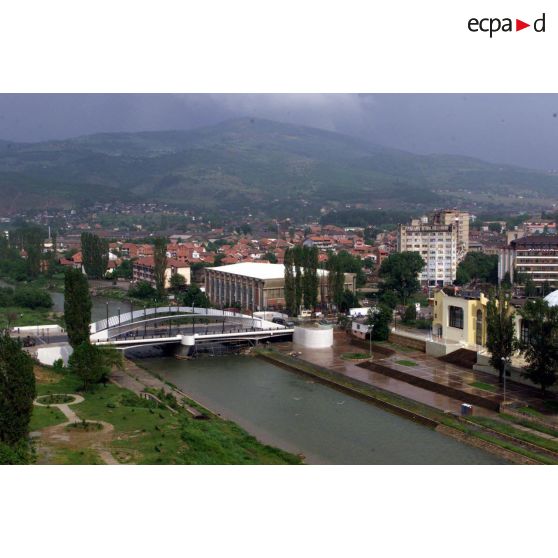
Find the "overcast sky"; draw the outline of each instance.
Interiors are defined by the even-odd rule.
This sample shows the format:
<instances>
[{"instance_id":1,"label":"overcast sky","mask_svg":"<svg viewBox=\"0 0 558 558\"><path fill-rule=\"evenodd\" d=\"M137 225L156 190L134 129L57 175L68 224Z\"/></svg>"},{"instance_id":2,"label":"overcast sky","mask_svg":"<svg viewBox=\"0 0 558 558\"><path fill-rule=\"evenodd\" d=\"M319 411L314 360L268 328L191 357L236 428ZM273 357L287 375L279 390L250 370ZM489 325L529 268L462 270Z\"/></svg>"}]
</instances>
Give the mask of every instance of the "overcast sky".
<instances>
[{"instance_id":1,"label":"overcast sky","mask_svg":"<svg viewBox=\"0 0 558 558\"><path fill-rule=\"evenodd\" d=\"M492 161L545 169L558 169L558 95L530 95L508 94L480 95L417 95L405 94L389 95L361 94L255 95L161 95L128 94L86 95L82 94L30 95L0 94L0 139L16 141L35 141L64 138L99 132L186 129L212 124L234 117L252 116L317 127L365 138L377 143L418 153L447 153L469 155Z\"/></svg>"}]
</instances>

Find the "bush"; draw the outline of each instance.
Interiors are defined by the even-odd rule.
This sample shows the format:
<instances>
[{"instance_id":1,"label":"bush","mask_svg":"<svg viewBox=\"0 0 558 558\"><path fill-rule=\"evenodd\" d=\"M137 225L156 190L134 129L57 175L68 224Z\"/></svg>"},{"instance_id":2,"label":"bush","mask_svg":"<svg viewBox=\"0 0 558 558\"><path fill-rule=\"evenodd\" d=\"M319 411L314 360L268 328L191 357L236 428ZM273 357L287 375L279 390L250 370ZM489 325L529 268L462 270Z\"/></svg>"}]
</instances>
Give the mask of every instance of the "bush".
<instances>
[{"instance_id":1,"label":"bush","mask_svg":"<svg viewBox=\"0 0 558 558\"><path fill-rule=\"evenodd\" d=\"M409 304L411 305L407 306L403 317L403 322L406 323L413 323L416 321L417 315L416 308L415 304Z\"/></svg>"},{"instance_id":2,"label":"bush","mask_svg":"<svg viewBox=\"0 0 558 558\"><path fill-rule=\"evenodd\" d=\"M12 288L6 287L0 287L0 307L9 307L14 305L13 297L14 291Z\"/></svg>"},{"instance_id":3,"label":"bush","mask_svg":"<svg viewBox=\"0 0 558 558\"><path fill-rule=\"evenodd\" d=\"M155 297L156 291L148 282L144 281L138 281L135 285L131 286L127 294L131 297L143 299L149 299Z\"/></svg>"},{"instance_id":4,"label":"bush","mask_svg":"<svg viewBox=\"0 0 558 558\"><path fill-rule=\"evenodd\" d=\"M80 378L83 382L83 390L89 389L95 384L106 381L113 365L122 366L122 356L117 350L112 347L100 347L93 345L86 341L76 347L69 359L68 365L71 372Z\"/></svg>"},{"instance_id":5,"label":"bush","mask_svg":"<svg viewBox=\"0 0 558 558\"><path fill-rule=\"evenodd\" d=\"M63 372L65 368L64 362L61 358L56 360L55 360L52 365L52 367L55 371L59 372Z\"/></svg>"},{"instance_id":6,"label":"bush","mask_svg":"<svg viewBox=\"0 0 558 558\"><path fill-rule=\"evenodd\" d=\"M50 294L44 290L32 287L20 287L15 290L13 300L15 305L32 309L41 308L51 308L53 304Z\"/></svg>"},{"instance_id":7,"label":"bush","mask_svg":"<svg viewBox=\"0 0 558 558\"><path fill-rule=\"evenodd\" d=\"M0 465L21 465L29 463L31 461L31 457L28 445L24 442L11 446L7 444L0 442Z\"/></svg>"}]
</instances>

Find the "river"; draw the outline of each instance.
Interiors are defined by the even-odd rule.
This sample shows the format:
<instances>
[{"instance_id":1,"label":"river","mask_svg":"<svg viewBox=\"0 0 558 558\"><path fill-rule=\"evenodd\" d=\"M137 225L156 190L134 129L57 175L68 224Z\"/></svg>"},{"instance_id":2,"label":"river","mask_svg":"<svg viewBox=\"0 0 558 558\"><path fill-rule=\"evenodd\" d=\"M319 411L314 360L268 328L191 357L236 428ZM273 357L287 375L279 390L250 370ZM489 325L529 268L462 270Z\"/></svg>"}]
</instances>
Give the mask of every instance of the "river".
<instances>
[{"instance_id":1,"label":"river","mask_svg":"<svg viewBox=\"0 0 558 558\"><path fill-rule=\"evenodd\" d=\"M106 318L107 308L107 302L108 304L109 316L118 315L118 309L120 309L122 313L131 311L130 304L127 302L101 297L94 296L92 299L92 322ZM56 291L48 291L53 301L52 311L64 313L64 294ZM0 287L4 287L15 288L15 286L1 279L0 280Z\"/></svg>"},{"instance_id":2,"label":"river","mask_svg":"<svg viewBox=\"0 0 558 558\"><path fill-rule=\"evenodd\" d=\"M106 298L96 296L92 296L92 321L94 322L106 318L107 308L107 302L108 304L109 316L118 315L118 308L123 313L130 311L130 304L127 302ZM64 294L59 292L49 291L53 301L53 305L52 310L58 312L64 312Z\"/></svg>"},{"instance_id":3,"label":"river","mask_svg":"<svg viewBox=\"0 0 558 558\"><path fill-rule=\"evenodd\" d=\"M431 429L398 416L303 376L257 358L236 356L228 356L185 361L170 357L144 358L143 364L190 395L201 404L238 424L262 441L291 452L304 454L307 463L322 464L503 464L503 460L479 449L463 444Z\"/></svg>"},{"instance_id":4,"label":"river","mask_svg":"<svg viewBox=\"0 0 558 558\"><path fill-rule=\"evenodd\" d=\"M506 462L481 450L460 443L431 429L383 410L371 404L260 359L249 357L227 356L186 361L168 357L145 358L142 362L150 369L177 386L203 405L222 416L235 422L263 442L305 456L307 463L322 464L501 464ZM129 311L129 303L93 296L92 317L93 321L105 318L108 304L109 315ZM63 312L64 294L51 291L54 304L53 310Z\"/></svg>"}]
</instances>

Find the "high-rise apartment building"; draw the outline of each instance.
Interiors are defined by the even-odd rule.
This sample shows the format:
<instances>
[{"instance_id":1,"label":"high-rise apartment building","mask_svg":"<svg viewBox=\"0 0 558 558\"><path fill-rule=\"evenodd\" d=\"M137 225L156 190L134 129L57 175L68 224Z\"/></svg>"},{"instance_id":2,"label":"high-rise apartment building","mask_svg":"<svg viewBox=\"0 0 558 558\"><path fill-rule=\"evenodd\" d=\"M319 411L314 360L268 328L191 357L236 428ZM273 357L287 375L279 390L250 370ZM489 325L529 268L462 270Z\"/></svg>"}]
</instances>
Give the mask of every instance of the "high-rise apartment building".
<instances>
[{"instance_id":1,"label":"high-rise apartment building","mask_svg":"<svg viewBox=\"0 0 558 558\"><path fill-rule=\"evenodd\" d=\"M500 251L499 262L499 280L502 280L508 273L512 281L519 275L525 277L530 277L539 288L547 282L552 286L558 286L558 237L554 235L533 235L512 240L507 247Z\"/></svg>"},{"instance_id":2,"label":"high-rise apartment building","mask_svg":"<svg viewBox=\"0 0 558 558\"><path fill-rule=\"evenodd\" d=\"M398 252L410 251L419 253L425 262L425 267L419 276L420 283L426 286L442 286L453 283L456 277L457 264L464 258L469 246L469 213L454 210L447 210L434 213L430 218L425 216L420 219L413 219L409 225L399 225L398 232Z\"/></svg>"},{"instance_id":3,"label":"high-rise apartment building","mask_svg":"<svg viewBox=\"0 0 558 558\"><path fill-rule=\"evenodd\" d=\"M435 224L453 225L455 230L457 241L457 258L458 262L461 261L469 250L469 227L470 217L469 213L456 210L444 210L433 213L432 222Z\"/></svg>"}]
</instances>

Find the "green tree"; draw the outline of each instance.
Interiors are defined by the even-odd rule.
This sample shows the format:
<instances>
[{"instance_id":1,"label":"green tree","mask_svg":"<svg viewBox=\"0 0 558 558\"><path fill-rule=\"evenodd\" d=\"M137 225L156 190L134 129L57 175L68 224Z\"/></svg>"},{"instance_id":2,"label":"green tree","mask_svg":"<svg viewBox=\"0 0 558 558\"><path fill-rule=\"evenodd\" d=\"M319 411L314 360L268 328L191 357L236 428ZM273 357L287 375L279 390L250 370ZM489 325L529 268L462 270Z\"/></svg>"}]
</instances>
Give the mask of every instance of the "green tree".
<instances>
[{"instance_id":1,"label":"green tree","mask_svg":"<svg viewBox=\"0 0 558 558\"><path fill-rule=\"evenodd\" d=\"M318 249L315 247L304 247L302 257L303 255L304 272L303 277L303 299L304 307L313 311L317 305L319 283L319 279L317 270L318 266Z\"/></svg>"},{"instance_id":2,"label":"green tree","mask_svg":"<svg viewBox=\"0 0 558 558\"><path fill-rule=\"evenodd\" d=\"M92 304L87 279L81 270L71 268L66 271L65 276L64 292L65 296L64 305L64 316L69 343L74 348L88 340L90 335L91 311Z\"/></svg>"},{"instance_id":3,"label":"green tree","mask_svg":"<svg viewBox=\"0 0 558 558\"><path fill-rule=\"evenodd\" d=\"M198 286L194 285L190 285L187 289L183 296L182 303L185 306L194 306L198 308L210 308L210 302L207 296Z\"/></svg>"},{"instance_id":4,"label":"green tree","mask_svg":"<svg viewBox=\"0 0 558 558\"><path fill-rule=\"evenodd\" d=\"M114 274L115 277L124 279L131 280L133 275L133 264L131 260L123 260L121 264L115 269Z\"/></svg>"},{"instance_id":5,"label":"green tree","mask_svg":"<svg viewBox=\"0 0 558 558\"><path fill-rule=\"evenodd\" d=\"M108 266L108 242L92 233L85 232L81 234L81 242L83 265L85 271L88 277L94 279L100 279L104 277Z\"/></svg>"},{"instance_id":6,"label":"green tree","mask_svg":"<svg viewBox=\"0 0 558 558\"><path fill-rule=\"evenodd\" d=\"M349 290L344 290L339 306L339 310L342 312L348 312L350 308L354 308L360 305L358 298L354 293Z\"/></svg>"},{"instance_id":7,"label":"green tree","mask_svg":"<svg viewBox=\"0 0 558 558\"><path fill-rule=\"evenodd\" d=\"M326 264L326 268L328 272L328 290L329 300L335 304L339 311L343 301L344 291L345 275L342 266L341 260L336 254L330 253Z\"/></svg>"},{"instance_id":8,"label":"green tree","mask_svg":"<svg viewBox=\"0 0 558 558\"><path fill-rule=\"evenodd\" d=\"M420 287L418 276L426 264L419 253L413 252L400 252L392 254L382 262L379 272L379 275L382 280L381 291L391 291L396 292L400 300L405 306L410 296L419 291Z\"/></svg>"},{"instance_id":9,"label":"green tree","mask_svg":"<svg viewBox=\"0 0 558 558\"><path fill-rule=\"evenodd\" d=\"M514 318L509 301L510 292L500 289L497 293L490 297L487 306L486 314L487 330L487 335L486 346L491 355L489 362L499 373L499 380L502 381L504 372L505 364L509 362L513 353L517 347L517 341L515 335Z\"/></svg>"},{"instance_id":10,"label":"green tree","mask_svg":"<svg viewBox=\"0 0 558 558\"><path fill-rule=\"evenodd\" d=\"M178 273L174 273L176 274L171 275L170 282L170 290L174 292L179 292L185 289L186 285L186 280L184 276Z\"/></svg>"},{"instance_id":11,"label":"green tree","mask_svg":"<svg viewBox=\"0 0 558 558\"><path fill-rule=\"evenodd\" d=\"M303 297L303 250L301 246L295 246L292 251L293 252L294 268L295 292L295 298L296 314L299 314L302 305Z\"/></svg>"},{"instance_id":12,"label":"green tree","mask_svg":"<svg viewBox=\"0 0 558 558\"><path fill-rule=\"evenodd\" d=\"M36 395L35 378L33 370L33 359L23 350L20 341L10 338L8 331L2 331L0 335L0 442L9 446L14 446L26 440L29 432L29 424L33 408L33 401Z\"/></svg>"},{"instance_id":13,"label":"green tree","mask_svg":"<svg viewBox=\"0 0 558 558\"><path fill-rule=\"evenodd\" d=\"M393 291L387 290L383 290L380 294L379 299L379 303L384 305L388 307L393 310L397 307L398 303L398 297Z\"/></svg>"},{"instance_id":14,"label":"green tree","mask_svg":"<svg viewBox=\"0 0 558 558\"><path fill-rule=\"evenodd\" d=\"M39 308L51 308L53 304L51 295L46 291L33 287L17 287L13 296L13 303L17 306L34 309Z\"/></svg>"},{"instance_id":15,"label":"green tree","mask_svg":"<svg viewBox=\"0 0 558 558\"><path fill-rule=\"evenodd\" d=\"M356 257L344 250L340 250L337 254L338 265L344 273L354 273L356 276L356 286L361 287L365 285L366 281L366 276L363 270L364 264L360 257Z\"/></svg>"},{"instance_id":16,"label":"green tree","mask_svg":"<svg viewBox=\"0 0 558 558\"><path fill-rule=\"evenodd\" d=\"M149 282L141 280L137 282L129 288L128 293L129 297L144 299L150 299L154 298L156 294L155 290Z\"/></svg>"},{"instance_id":17,"label":"green tree","mask_svg":"<svg viewBox=\"0 0 558 558\"><path fill-rule=\"evenodd\" d=\"M162 298L165 293L165 274L167 267L167 238L159 237L155 239L154 246L154 271L155 287L158 296Z\"/></svg>"},{"instance_id":18,"label":"green tree","mask_svg":"<svg viewBox=\"0 0 558 558\"><path fill-rule=\"evenodd\" d=\"M264 254L263 259L268 261L271 263L277 263L277 259L276 255L272 252L268 252Z\"/></svg>"},{"instance_id":19,"label":"green tree","mask_svg":"<svg viewBox=\"0 0 558 558\"><path fill-rule=\"evenodd\" d=\"M34 279L40 274L41 268L41 260L43 248L43 242L46 237L46 231L42 227L32 224L23 224L10 232L9 241L10 246L18 253L24 250L26 254L25 263L25 277L21 279Z\"/></svg>"},{"instance_id":20,"label":"green tree","mask_svg":"<svg viewBox=\"0 0 558 558\"><path fill-rule=\"evenodd\" d=\"M389 326L392 316L392 310L388 307L382 304L374 309L369 309L368 313L367 322L369 326L372 326L371 338L374 340L383 341L387 340L389 336Z\"/></svg>"},{"instance_id":21,"label":"green tree","mask_svg":"<svg viewBox=\"0 0 558 558\"><path fill-rule=\"evenodd\" d=\"M25 242L24 247L27 254L27 270L29 278L34 279L40 274L41 268L41 258L43 246L44 234L39 228L32 228L27 231L24 242Z\"/></svg>"},{"instance_id":22,"label":"green tree","mask_svg":"<svg viewBox=\"0 0 558 558\"><path fill-rule=\"evenodd\" d=\"M522 375L528 378L534 383L540 385L543 393L555 383L558 366L558 307L549 307L547 302L541 299L528 300L520 312L521 317L526 323L528 331L527 339L523 339L520 344L520 348L528 364L525 368Z\"/></svg>"},{"instance_id":23,"label":"green tree","mask_svg":"<svg viewBox=\"0 0 558 558\"><path fill-rule=\"evenodd\" d=\"M102 382L106 383L111 370L113 366L117 366L122 369L123 361L121 353L113 347L100 347L92 344L88 341L85 341L74 348L73 352L69 358L68 365L70 372L76 375L82 382L82 386L85 391L90 390L94 385Z\"/></svg>"},{"instance_id":24,"label":"green tree","mask_svg":"<svg viewBox=\"0 0 558 558\"><path fill-rule=\"evenodd\" d=\"M413 302L406 307L405 312L403 318L403 323L409 324L413 324L416 321L417 317L416 306Z\"/></svg>"},{"instance_id":25,"label":"green tree","mask_svg":"<svg viewBox=\"0 0 558 558\"><path fill-rule=\"evenodd\" d=\"M498 256L494 255L489 255L479 252L469 252L459 264L457 268L455 284L460 285L464 285L474 280L485 282L497 285L498 281Z\"/></svg>"},{"instance_id":26,"label":"green tree","mask_svg":"<svg viewBox=\"0 0 558 558\"><path fill-rule=\"evenodd\" d=\"M298 311L296 305L296 289L294 273L294 257L292 249L288 248L285 253L284 260L284 292L286 309L289 315L294 316L298 314Z\"/></svg>"}]
</instances>

